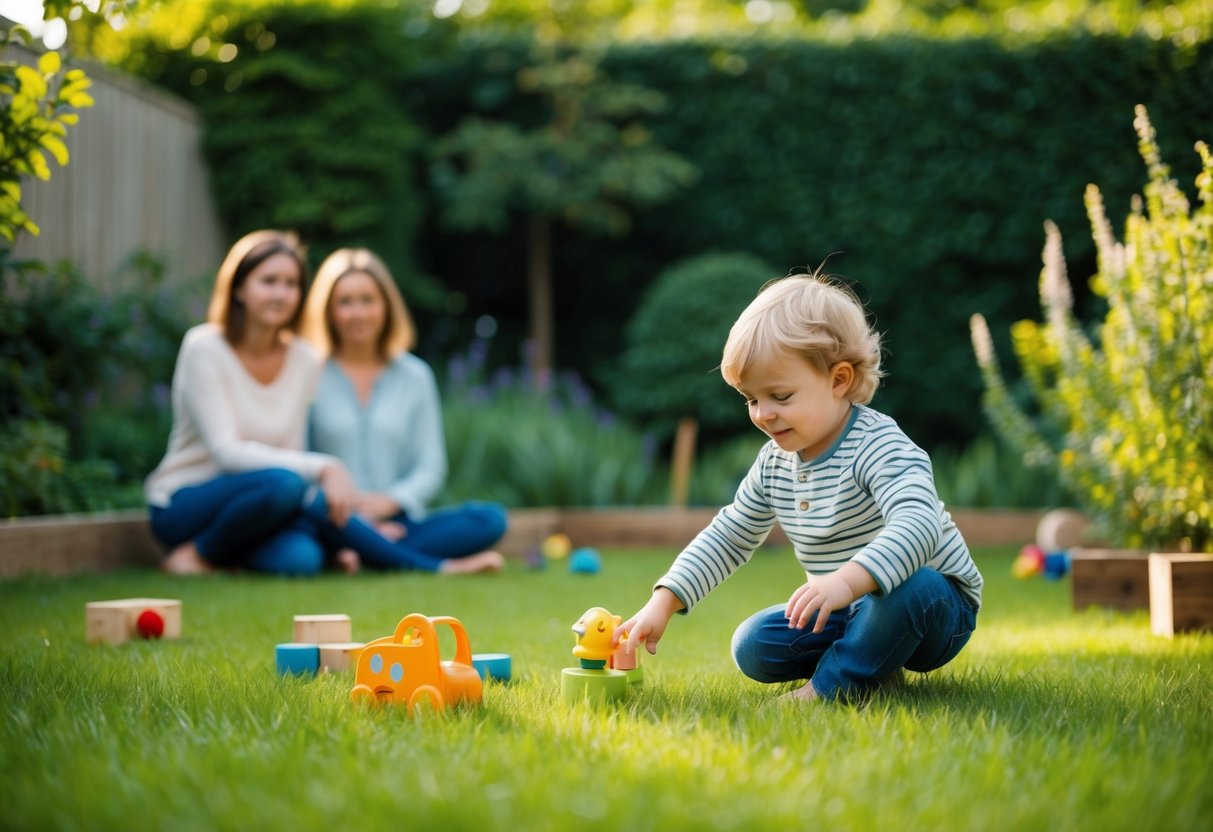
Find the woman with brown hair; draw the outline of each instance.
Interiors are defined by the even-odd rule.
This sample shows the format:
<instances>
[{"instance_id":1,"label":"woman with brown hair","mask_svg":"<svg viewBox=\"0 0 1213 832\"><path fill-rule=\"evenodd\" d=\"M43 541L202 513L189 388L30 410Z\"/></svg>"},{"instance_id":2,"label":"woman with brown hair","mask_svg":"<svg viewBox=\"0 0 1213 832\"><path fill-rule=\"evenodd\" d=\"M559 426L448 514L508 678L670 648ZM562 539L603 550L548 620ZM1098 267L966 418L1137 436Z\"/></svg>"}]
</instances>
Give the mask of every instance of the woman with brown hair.
<instances>
[{"instance_id":1,"label":"woman with brown hair","mask_svg":"<svg viewBox=\"0 0 1213 832\"><path fill-rule=\"evenodd\" d=\"M218 566L295 574L317 572L323 564L324 552L311 525L301 520L301 506L310 487L322 488L329 522L338 527L346 526L355 489L345 466L335 457L306 450L307 409L315 389L319 364L311 345L297 337L307 272L298 239L288 232L264 230L247 234L232 247L217 273L206 322L191 328L184 337L172 380L173 424L165 457L144 483L153 534L169 551L162 568L178 575L206 572Z\"/></svg>"}]
</instances>

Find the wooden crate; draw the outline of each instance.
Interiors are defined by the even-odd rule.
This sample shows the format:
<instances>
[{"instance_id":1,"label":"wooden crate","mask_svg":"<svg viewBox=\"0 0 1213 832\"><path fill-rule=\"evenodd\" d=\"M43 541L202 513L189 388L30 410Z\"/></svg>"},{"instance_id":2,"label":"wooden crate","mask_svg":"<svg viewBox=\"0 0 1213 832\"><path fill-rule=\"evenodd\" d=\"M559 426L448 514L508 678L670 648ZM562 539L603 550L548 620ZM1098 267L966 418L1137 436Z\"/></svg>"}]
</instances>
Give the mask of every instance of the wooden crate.
<instances>
[{"instance_id":1,"label":"wooden crate","mask_svg":"<svg viewBox=\"0 0 1213 832\"><path fill-rule=\"evenodd\" d=\"M1156 636L1173 637L1177 632L1198 631L1213 631L1213 554L1154 553L1149 555L1149 589L1151 630Z\"/></svg>"},{"instance_id":2,"label":"wooden crate","mask_svg":"<svg viewBox=\"0 0 1213 832\"><path fill-rule=\"evenodd\" d=\"M1071 571L1073 606L1077 611L1093 605L1128 611L1143 610L1150 606L1149 579L1149 561L1146 552L1134 550L1077 548L1071 551Z\"/></svg>"}]
</instances>

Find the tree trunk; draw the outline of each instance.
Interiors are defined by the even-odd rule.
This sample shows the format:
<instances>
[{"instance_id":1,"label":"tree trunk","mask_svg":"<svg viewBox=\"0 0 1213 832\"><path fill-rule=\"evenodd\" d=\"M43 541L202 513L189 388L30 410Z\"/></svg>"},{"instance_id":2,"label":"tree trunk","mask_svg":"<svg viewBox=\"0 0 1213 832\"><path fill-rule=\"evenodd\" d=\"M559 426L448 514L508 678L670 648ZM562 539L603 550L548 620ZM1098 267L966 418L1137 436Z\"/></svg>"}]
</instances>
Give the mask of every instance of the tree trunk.
<instances>
[{"instance_id":1,"label":"tree trunk","mask_svg":"<svg viewBox=\"0 0 1213 832\"><path fill-rule=\"evenodd\" d=\"M551 265L551 219L545 214L529 214L528 219L528 281L530 328L530 367L533 386L540 390L549 385L554 360L553 339L553 301Z\"/></svg>"}]
</instances>

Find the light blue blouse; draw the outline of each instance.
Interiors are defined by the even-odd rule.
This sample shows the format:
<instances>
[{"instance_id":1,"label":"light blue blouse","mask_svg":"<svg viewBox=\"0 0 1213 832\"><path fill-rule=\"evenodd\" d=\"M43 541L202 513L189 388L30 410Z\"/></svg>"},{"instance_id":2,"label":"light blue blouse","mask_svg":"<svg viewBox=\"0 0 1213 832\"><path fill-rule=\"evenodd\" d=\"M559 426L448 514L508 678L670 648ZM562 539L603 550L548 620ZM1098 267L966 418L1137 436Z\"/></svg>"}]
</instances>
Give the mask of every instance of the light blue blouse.
<instances>
[{"instance_id":1,"label":"light blue blouse","mask_svg":"<svg viewBox=\"0 0 1213 832\"><path fill-rule=\"evenodd\" d=\"M311 449L341 458L361 491L385 493L392 497L413 520L423 518L427 504L442 487L448 469L439 395L433 371L423 360L406 352L391 362L376 381L365 408L360 402L352 382L332 358L324 364L310 414L309 437Z\"/></svg>"}]
</instances>

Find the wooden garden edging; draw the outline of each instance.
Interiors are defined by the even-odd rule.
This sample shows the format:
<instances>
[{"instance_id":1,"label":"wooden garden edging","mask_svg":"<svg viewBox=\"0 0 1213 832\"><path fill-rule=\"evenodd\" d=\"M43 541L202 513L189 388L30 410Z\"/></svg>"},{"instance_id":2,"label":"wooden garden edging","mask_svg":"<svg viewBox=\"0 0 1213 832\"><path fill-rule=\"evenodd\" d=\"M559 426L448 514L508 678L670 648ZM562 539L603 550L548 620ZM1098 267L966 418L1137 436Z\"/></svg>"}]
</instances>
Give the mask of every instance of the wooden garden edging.
<instances>
[{"instance_id":1,"label":"wooden garden edging","mask_svg":"<svg viewBox=\"0 0 1213 832\"><path fill-rule=\"evenodd\" d=\"M145 509L117 512L23 518L0 521L0 579L31 573L62 575L159 564L161 554L148 529ZM509 530L498 547L509 557L523 558L553 532L568 534L574 546L679 548L691 540L715 515L717 508L661 508L626 509L518 509L509 512ZM1020 545L1032 541L1043 511L992 511L957 509L950 512L971 546ZM787 541L777 526L768 541L776 545Z\"/></svg>"}]
</instances>

